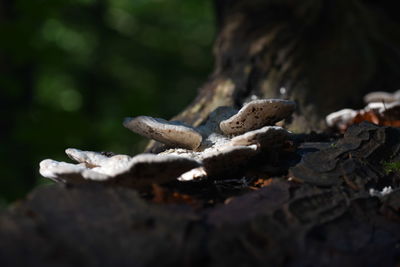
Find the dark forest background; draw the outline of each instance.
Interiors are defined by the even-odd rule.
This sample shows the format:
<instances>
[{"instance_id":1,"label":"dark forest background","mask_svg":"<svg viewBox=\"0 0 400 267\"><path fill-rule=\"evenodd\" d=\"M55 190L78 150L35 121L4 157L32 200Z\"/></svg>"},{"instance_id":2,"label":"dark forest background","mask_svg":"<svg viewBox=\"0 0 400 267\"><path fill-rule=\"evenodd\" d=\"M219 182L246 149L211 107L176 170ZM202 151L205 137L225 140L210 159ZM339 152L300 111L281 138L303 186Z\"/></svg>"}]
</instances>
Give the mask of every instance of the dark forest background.
<instances>
[{"instance_id":1,"label":"dark forest background","mask_svg":"<svg viewBox=\"0 0 400 267\"><path fill-rule=\"evenodd\" d=\"M50 1L2 0L0 4L0 104L1 117L0 136L0 206L22 197L33 187L46 182L38 173L38 163L45 158L68 161L64 153L65 148L72 147L89 150L131 154L140 153L147 141L122 127L122 121L125 116L150 115L168 119L187 106L196 94L196 89L205 81L213 66L211 46L214 36L214 15L211 1L197 0L186 1L174 0L54 0Z\"/></svg>"}]
</instances>

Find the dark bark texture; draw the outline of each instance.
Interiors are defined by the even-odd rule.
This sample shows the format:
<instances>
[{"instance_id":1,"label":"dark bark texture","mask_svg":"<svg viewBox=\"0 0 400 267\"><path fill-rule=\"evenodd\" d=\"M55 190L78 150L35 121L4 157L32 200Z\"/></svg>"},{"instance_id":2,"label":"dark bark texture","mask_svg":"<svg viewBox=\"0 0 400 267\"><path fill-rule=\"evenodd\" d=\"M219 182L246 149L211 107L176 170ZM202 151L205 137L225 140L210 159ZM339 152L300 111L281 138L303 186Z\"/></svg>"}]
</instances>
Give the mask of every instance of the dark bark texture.
<instances>
[{"instance_id":1,"label":"dark bark texture","mask_svg":"<svg viewBox=\"0 0 400 267\"><path fill-rule=\"evenodd\" d=\"M393 91L398 89L400 85L400 27L399 17L392 1L330 0L308 0L304 1L282 0L252 0L248 1L234 0L216 0L216 10L218 26L218 35L214 46L215 62L214 72L200 90L198 96L190 106L176 118L195 125L200 124L212 110L221 105L232 105L241 106L245 100L254 95L263 98L288 98L296 101L299 109L291 126L294 131L315 130L323 128L322 118L329 113L345 107L357 108L361 106L362 96L367 92L372 90Z\"/></svg>"},{"instance_id":2,"label":"dark bark texture","mask_svg":"<svg viewBox=\"0 0 400 267\"><path fill-rule=\"evenodd\" d=\"M324 135L304 134L292 136L292 149L280 155L274 151L265 159L259 159L257 170L246 172L246 177L269 177L264 187L254 188L243 184L243 179L223 181L206 181L186 183L174 182L163 186L163 190L189 195L199 202L170 203L166 201L157 201L145 191L137 191L127 188L89 184L76 186L51 185L36 189L25 200L15 204L0 213L0 266L398 266L400 262L400 178L398 170L387 170L384 163L400 161L400 130L396 128L382 127L367 123L351 126L342 138L330 139ZM322 128L321 118L327 113L348 105L356 106L364 92L375 89L392 91L400 86L400 56L399 52L400 32L397 11L389 1L323 0L296 1L292 0L217 0L215 4L219 31L215 44L215 71L200 90L196 100L176 118L197 126L218 106L230 105L239 106L252 96L290 98L299 103L296 115L288 125L298 131ZM393 189L386 194L378 194L388 185Z\"/></svg>"}]
</instances>

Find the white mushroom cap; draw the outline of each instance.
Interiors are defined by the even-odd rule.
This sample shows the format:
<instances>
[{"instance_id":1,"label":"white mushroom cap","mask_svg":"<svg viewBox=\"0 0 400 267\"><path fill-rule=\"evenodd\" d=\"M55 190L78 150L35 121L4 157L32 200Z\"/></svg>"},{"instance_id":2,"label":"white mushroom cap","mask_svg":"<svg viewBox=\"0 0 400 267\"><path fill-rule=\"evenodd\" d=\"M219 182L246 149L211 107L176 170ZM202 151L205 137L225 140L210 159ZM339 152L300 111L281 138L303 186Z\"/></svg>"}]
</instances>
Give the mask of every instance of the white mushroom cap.
<instances>
[{"instance_id":1,"label":"white mushroom cap","mask_svg":"<svg viewBox=\"0 0 400 267\"><path fill-rule=\"evenodd\" d=\"M280 144L290 136L292 133L283 128L278 126L266 126L260 129L251 131L241 135L235 137L231 139L230 144L236 146L246 146L250 145L255 144L263 148L267 148L272 145Z\"/></svg>"},{"instance_id":2,"label":"white mushroom cap","mask_svg":"<svg viewBox=\"0 0 400 267\"><path fill-rule=\"evenodd\" d=\"M128 166L131 159L131 157L127 155L115 155L111 157L108 157L98 152L88 151L84 151L77 149L69 148L64 152L72 159L80 163L83 163L89 168L100 173L110 175L114 175L115 172Z\"/></svg>"},{"instance_id":3,"label":"white mushroom cap","mask_svg":"<svg viewBox=\"0 0 400 267\"><path fill-rule=\"evenodd\" d=\"M88 151L84 151L77 149L73 148L69 148L65 150L65 152L68 156L70 158L75 161L80 163L84 163L88 165L88 167L92 167L101 166L105 164L111 160L109 159L118 159L118 161L125 159L125 162L126 161L132 158L131 157L127 155L115 155L111 157L106 156L103 154L99 152Z\"/></svg>"},{"instance_id":4,"label":"white mushroom cap","mask_svg":"<svg viewBox=\"0 0 400 267\"><path fill-rule=\"evenodd\" d=\"M145 137L150 138L163 143L170 146L187 148L191 149L195 149L201 145L202 139L202 135L193 128L182 123L178 122L170 122L162 119L154 118L146 116L138 116L140 117L128 118L125 119L123 125L134 132L139 134Z\"/></svg>"},{"instance_id":5,"label":"white mushroom cap","mask_svg":"<svg viewBox=\"0 0 400 267\"><path fill-rule=\"evenodd\" d=\"M184 173L201 165L199 161L184 157L168 155L141 154L128 160L124 155L119 155L111 157L100 166L93 168L89 168L86 163L77 164L73 164L51 160L45 160L40 163L40 171L41 175L59 182L70 183L75 184L93 182L99 182L120 185L130 187L139 187L149 185L153 183L162 183L172 181Z\"/></svg>"},{"instance_id":6,"label":"white mushroom cap","mask_svg":"<svg viewBox=\"0 0 400 267\"><path fill-rule=\"evenodd\" d=\"M386 104L383 102L370 102L372 103L368 103L364 108L365 111L369 111L373 110L375 111L379 111L379 112L384 110L388 104Z\"/></svg>"},{"instance_id":7,"label":"white mushroom cap","mask_svg":"<svg viewBox=\"0 0 400 267\"><path fill-rule=\"evenodd\" d=\"M108 176L103 174L93 171L85 166L85 164L73 164L62 162L55 161L50 159L47 159L40 162L40 167L39 171L42 176L53 180L57 182L68 183L73 183L75 184L84 183L86 179L97 181L103 181L107 180Z\"/></svg>"},{"instance_id":8,"label":"white mushroom cap","mask_svg":"<svg viewBox=\"0 0 400 267\"><path fill-rule=\"evenodd\" d=\"M392 103L374 102L370 103L363 109L367 111L372 110L376 111L382 115L386 115L384 114L389 113L393 110L396 109L398 109L400 105L400 99L399 101L391 102Z\"/></svg>"},{"instance_id":9,"label":"white mushroom cap","mask_svg":"<svg viewBox=\"0 0 400 267\"><path fill-rule=\"evenodd\" d=\"M182 174L181 176L177 178L180 181L190 181L203 179L207 177L207 174L204 168L205 167L199 167L191 170Z\"/></svg>"},{"instance_id":10,"label":"white mushroom cap","mask_svg":"<svg viewBox=\"0 0 400 267\"><path fill-rule=\"evenodd\" d=\"M382 91L372 92L364 96L364 101L365 103L380 102L390 103L392 102L399 101L400 99L400 90L397 91L393 93L391 93Z\"/></svg>"},{"instance_id":11,"label":"white mushroom cap","mask_svg":"<svg viewBox=\"0 0 400 267\"><path fill-rule=\"evenodd\" d=\"M329 127L335 126L335 125L339 126L342 125L346 125L352 121L356 116L357 115L357 111L350 109L343 109L336 112L330 114L326 116L326 122Z\"/></svg>"},{"instance_id":12,"label":"white mushroom cap","mask_svg":"<svg viewBox=\"0 0 400 267\"><path fill-rule=\"evenodd\" d=\"M248 131L257 129L267 125L271 125L290 116L293 112L296 106L295 102L287 100L277 99L265 99L261 100L255 100L248 103L243 106L237 114L224 121L220 122L220 128L224 134L229 135L235 135L244 133Z\"/></svg>"}]
</instances>

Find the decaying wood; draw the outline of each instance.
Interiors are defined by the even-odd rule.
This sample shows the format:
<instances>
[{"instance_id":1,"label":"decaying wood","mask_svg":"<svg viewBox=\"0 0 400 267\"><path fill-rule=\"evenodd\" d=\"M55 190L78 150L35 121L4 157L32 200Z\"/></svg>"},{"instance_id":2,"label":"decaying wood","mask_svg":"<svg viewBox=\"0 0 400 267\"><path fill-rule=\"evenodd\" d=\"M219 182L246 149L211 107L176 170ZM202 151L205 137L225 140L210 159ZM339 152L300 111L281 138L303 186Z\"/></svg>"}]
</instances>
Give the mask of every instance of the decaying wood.
<instances>
[{"instance_id":1,"label":"decaying wood","mask_svg":"<svg viewBox=\"0 0 400 267\"><path fill-rule=\"evenodd\" d=\"M371 187L382 186L382 180L386 175L383 162L395 162L399 161L400 139L400 129L387 127L381 127L368 123L363 123L357 126L350 127L342 139L336 143L332 143L329 147L303 157L301 163L290 169L290 174L297 178L310 183L322 186L328 186L339 185L346 183L355 190L363 190L367 184ZM387 181L387 185L398 185L393 181Z\"/></svg>"},{"instance_id":2,"label":"decaying wood","mask_svg":"<svg viewBox=\"0 0 400 267\"><path fill-rule=\"evenodd\" d=\"M381 198L369 196L368 189L373 188L379 190L389 184L397 188L400 180L398 174L386 174L378 168L380 161L399 158L400 130L365 123L350 128L343 138L336 142L334 146L317 144L313 147L308 142L308 152L301 147L290 153L303 155L303 159L291 169L292 174L303 180L300 184L284 177L276 177L257 190L242 185L241 193L224 192L216 183L195 182L183 187L171 184L169 189L180 190L190 195L198 205L192 205L193 201L186 204L168 203L155 204L139 192L128 188L93 185L62 186L54 185L36 189L25 201L16 204L0 214L0 266L155 266L161 264L168 266L331 266L393 266L399 262L400 218L400 190L396 189ZM349 175L347 183L338 169L351 165L359 170L364 166L376 175L362 176L355 170L356 176ZM333 166L319 165L317 160L306 160L316 157L333 162ZM207 204L211 200L214 204Z\"/></svg>"}]
</instances>

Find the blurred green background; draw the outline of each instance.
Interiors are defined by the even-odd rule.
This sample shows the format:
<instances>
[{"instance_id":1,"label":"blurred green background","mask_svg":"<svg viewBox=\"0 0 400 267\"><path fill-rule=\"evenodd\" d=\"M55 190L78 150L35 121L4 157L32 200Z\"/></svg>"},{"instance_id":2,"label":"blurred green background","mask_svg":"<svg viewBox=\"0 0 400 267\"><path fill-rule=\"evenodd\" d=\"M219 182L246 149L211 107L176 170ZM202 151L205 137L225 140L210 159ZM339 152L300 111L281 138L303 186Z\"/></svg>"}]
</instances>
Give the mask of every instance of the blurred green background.
<instances>
[{"instance_id":1,"label":"blurred green background","mask_svg":"<svg viewBox=\"0 0 400 267\"><path fill-rule=\"evenodd\" d=\"M3 0L0 4L0 102L1 117L0 138L0 206L22 197L35 186L46 181L38 173L38 163L45 158L68 161L64 153L65 148L72 147L87 150L132 154L141 152L147 141L121 126L125 116L148 115L169 119L189 104L196 94L197 89L206 79L213 65L211 47L214 36L214 16L211 0L37 0L33 1L19 0Z\"/></svg>"}]
</instances>

